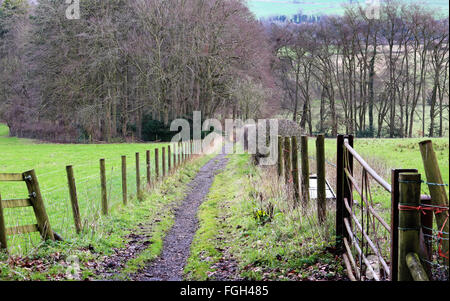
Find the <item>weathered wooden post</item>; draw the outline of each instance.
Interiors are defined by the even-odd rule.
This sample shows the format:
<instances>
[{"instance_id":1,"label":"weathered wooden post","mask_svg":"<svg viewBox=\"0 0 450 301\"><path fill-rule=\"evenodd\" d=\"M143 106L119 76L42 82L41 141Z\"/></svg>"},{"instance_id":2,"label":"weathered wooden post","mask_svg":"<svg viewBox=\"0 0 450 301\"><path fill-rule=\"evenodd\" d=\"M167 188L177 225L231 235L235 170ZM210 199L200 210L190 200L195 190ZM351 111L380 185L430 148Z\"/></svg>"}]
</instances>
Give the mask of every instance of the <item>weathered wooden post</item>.
<instances>
[{"instance_id":1,"label":"weathered wooden post","mask_svg":"<svg viewBox=\"0 0 450 301\"><path fill-rule=\"evenodd\" d=\"M107 197L106 180L105 163L105 159L100 159L100 172L101 184L101 188L102 214L104 215L108 215L108 208Z\"/></svg>"},{"instance_id":2,"label":"weathered wooden post","mask_svg":"<svg viewBox=\"0 0 450 301\"><path fill-rule=\"evenodd\" d=\"M172 146L168 145L168 152L167 150L168 156L167 160L168 162L168 174L170 174L171 170L171 165L172 167L171 160L171 147Z\"/></svg>"},{"instance_id":3,"label":"weathered wooden post","mask_svg":"<svg viewBox=\"0 0 450 301\"><path fill-rule=\"evenodd\" d=\"M150 150L147 150L146 153L146 168L147 184L150 189L151 186L151 157Z\"/></svg>"},{"instance_id":4,"label":"weathered wooden post","mask_svg":"<svg viewBox=\"0 0 450 301\"><path fill-rule=\"evenodd\" d=\"M413 252L406 254L406 263L409 270L414 281L429 281L429 278L421 262L417 253L411 253Z\"/></svg>"},{"instance_id":5,"label":"weathered wooden post","mask_svg":"<svg viewBox=\"0 0 450 301\"><path fill-rule=\"evenodd\" d=\"M182 146L181 142L178 142L178 165L179 167L182 162Z\"/></svg>"},{"instance_id":6,"label":"weathered wooden post","mask_svg":"<svg viewBox=\"0 0 450 301\"><path fill-rule=\"evenodd\" d=\"M325 171L326 173L325 162L325 150L324 135L319 133L316 140L316 156L317 160L316 164L317 184L317 198L318 220L321 225L326 219L326 176Z\"/></svg>"},{"instance_id":7,"label":"weathered wooden post","mask_svg":"<svg viewBox=\"0 0 450 301\"><path fill-rule=\"evenodd\" d=\"M33 205L33 209L36 217L39 230L41 235L44 240L55 240L56 237L55 234L51 228L48 216L46 212L37 177L34 170L23 173L24 180L25 178L27 187L30 194L30 198Z\"/></svg>"},{"instance_id":8,"label":"weathered wooden post","mask_svg":"<svg viewBox=\"0 0 450 301\"><path fill-rule=\"evenodd\" d=\"M400 188L399 213L399 224L398 231L399 235L398 270L398 281L409 281L413 280L411 273L407 265L406 258L407 254L412 253L418 254L420 245L419 242L420 218L420 211L418 210L420 202L420 184L421 178L420 174L414 173L402 173L399 177Z\"/></svg>"},{"instance_id":9,"label":"weathered wooden post","mask_svg":"<svg viewBox=\"0 0 450 301\"><path fill-rule=\"evenodd\" d=\"M288 183L291 181L292 173L292 169L291 150L291 144L290 137L284 137L284 151L283 149L284 155L284 160L285 178L285 182Z\"/></svg>"},{"instance_id":10,"label":"weathered wooden post","mask_svg":"<svg viewBox=\"0 0 450 301\"><path fill-rule=\"evenodd\" d=\"M0 250L7 250L7 240L5 223L4 218L3 208L2 203L2 199L0 194Z\"/></svg>"},{"instance_id":11,"label":"weathered wooden post","mask_svg":"<svg viewBox=\"0 0 450 301\"><path fill-rule=\"evenodd\" d=\"M447 194L444 186L446 185L443 181L438 162L431 140L427 140L419 143L421 153L425 172L431 197L431 204L437 208L442 207L447 208L447 210L442 210L439 212L435 212L436 222L437 226L441 233L442 237L442 252L444 256L445 262L448 266L449 262L449 225L450 221L448 219L449 214L448 209L449 203Z\"/></svg>"},{"instance_id":12,"label":"weathered wooden post","mask_svg":"<svg viewBox=\"0 0 450 301\"><path fill-rule=\"evenodd\" d=\"M157 148L155 148L155 175L157 181L159 177L159 149Z\"/></svg>"},{"instance_id":13,"label":"weathered wooden post","mask_svg":"<svg viewBox=\"0 0 450 301\"><path fill-rule=\"evenodd\" d=\"M300 199L299 174L298 161L298 143L296 135L291 137L292 147L292 174L294 189L294 197L296 204L296 206Z\"/></svg>"},{"instance_id":14,"label":"weathered wooden post","mask_svg":"<svg viewBox=\"0 0 450 301\"><path fill-rule=\"evenodd\" d=\"M142 200L141 180L140 175L140 154L137 152L136 151L135 157L136 157L135 161L136 169L136 188L137 196L138 200Z\"/></svg>"},{"instance_id":15,"label":"weathered wooden post","mask_svg":"<svg viewBox=\"0 0 450 301\"><path fill-rule=\"evenodd\" d=\"M390 235L391 235L390 258L390 281L398 281L398 263L399 255L398 257L399 243L399 233L398 229L399 223L399 212L400 194L399 192L400 188L399 177L401 173L416 173L419 171L416 169L392 169L391 172L391 221L390 226L391 230Z\"/></svg>"},{"instance_id":16,"label":"weathered wooden post","mask_svg":"<svg viewBox=\"0 0 450 301\"><path fill-rule=\"evenodd\" d=\"M279 136L278 137L278 161L277 159L278 164L277 165L278 169L277 169L279 178L280 177L282 177L283 173L283 155L284 157L283 148L283 137Z\"/></svg>"},{"instance_id":17,"label":"weathered wooden post","mask_svg":"<svg viewBox=\"0 0 450 301\"><path fill-rule=\"evenodd\" d=\"M122 192L123 204L126 205L127 205L127 169L126 156L121 156L122 164Z\"/></svg>"},{"instance_id":18,"label":"weathered wooden post","mask_svg":"<svg viewBox=\"0 0 450 301\"><path fill-rule=\"evenodd\" d=\"M162 175L164 179L166 175L166 148L164 147L162 147Z\"/></svg>"},{"instance_id":19,"label":"weathered wooden post","mask_svg":"<svg viewBox=\"0 0 450 301\"><path fill-rule=\"evenodd\" d=\"M309 170L308 149L308 136L302 134L301 139L301 175L302 173L301 182L302 195L303 205L305 206L310 203L309 202L310 197L309 190Z\"/></svg>"},{"instance_id":20,"label":"weathered wooden post","mask_svg":"<svg viewBox=\"0 0 450 301\"><path fill-rule=\"evenodd\" d=\"M76 187L73 170L73 168L70 164L69 166L66 166L66 170L68 182L70 198L74 220L76 232L78 234L82 231L81 225L81 221L79 208L78 203Z\"/></svg>"},{"instance_id":21,"label":"weathered wooden post","mask_svg":"<svg viewBox=\"0 0 450 301\"><path fill-rule=\"evenodd\" d=\"M176 146L178 145L174 144L173 147L173 168L176 169L177 167L177 150Z\"/></svg>"}]
</instances>

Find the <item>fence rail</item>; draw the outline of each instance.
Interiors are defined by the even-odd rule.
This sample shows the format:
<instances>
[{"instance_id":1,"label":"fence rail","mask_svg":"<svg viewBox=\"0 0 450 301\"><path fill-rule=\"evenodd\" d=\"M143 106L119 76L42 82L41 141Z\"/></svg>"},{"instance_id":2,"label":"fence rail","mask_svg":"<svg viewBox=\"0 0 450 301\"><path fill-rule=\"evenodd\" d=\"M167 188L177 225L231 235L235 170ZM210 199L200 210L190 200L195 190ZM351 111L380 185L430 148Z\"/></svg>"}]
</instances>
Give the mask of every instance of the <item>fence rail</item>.
<instances>
[{"instance_id":1,"label":"fence rail","mask_svg":"<svg viewBox=\"0 0 450 301\"><path fill-rule=\"evenodd\" d=\"M431 141L421 142L421 150L428 181L421 180L417 169L392 169L391 184L383 179L362 157L353 146L353 135L337 135L337 172L336 231L338 238L337 245L343 252L343 258L347 268L348 277L352 280L365 280L372 279L376 281L385 280L395 281L432 279L431 267L433 258L431 240L436 239L438 246L438 257L444 260L445 264L437 266L448 269L448 199L444 188L448 185L443 183L434 153L431 146ZM375 182L391 195L391 219L390 224L376 211L372 195L371 180ZM423 182L430 187L431 196L420 194L420 186ZM390 243L389 257L383 254L382 242L387 239ZM354 162L358 162L362 169L359 181L354 173ZM436 217L438 230L433 229L433 212ZM380 224L388 234L384 237L380 236ZM368 259L372 254L376 259L376 264ZM425 256L420 256L422 249L427 249ZM358 256L357 261L354 257L354 253ZM367 276L362 276L365 269ZM373 270L375 265L379 271ZM428 271L425 276L422 271Z\"/></svg>"}]
</instances>

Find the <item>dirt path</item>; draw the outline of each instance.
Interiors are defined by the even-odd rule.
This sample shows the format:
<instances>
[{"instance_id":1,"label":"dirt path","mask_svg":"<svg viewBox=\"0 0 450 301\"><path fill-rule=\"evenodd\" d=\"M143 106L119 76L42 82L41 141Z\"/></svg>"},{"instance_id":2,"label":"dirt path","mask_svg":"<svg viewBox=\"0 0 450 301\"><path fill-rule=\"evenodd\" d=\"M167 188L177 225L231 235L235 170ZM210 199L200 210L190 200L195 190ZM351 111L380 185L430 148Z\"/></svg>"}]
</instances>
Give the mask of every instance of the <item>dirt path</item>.
<instances>
[{"instance_id":1,"label":"dirt path","mask_svg":"<svg viewBox=\"0 0 450 301\"><path fill-rule=\"evenodd\" d=\"M198 208L205 198L208 193L215 176L218 173L225 167L228 161L224 154L220 154L204 165L189 185L190 190L191 190L175 213L175 223L164 239L163 251L160 256L147 267L138 274L131 277L135 280L142 281L179 281L183 280L183 269L190 254L190 246L198 226L197 212Z\"/></svg>"}]
</instances>

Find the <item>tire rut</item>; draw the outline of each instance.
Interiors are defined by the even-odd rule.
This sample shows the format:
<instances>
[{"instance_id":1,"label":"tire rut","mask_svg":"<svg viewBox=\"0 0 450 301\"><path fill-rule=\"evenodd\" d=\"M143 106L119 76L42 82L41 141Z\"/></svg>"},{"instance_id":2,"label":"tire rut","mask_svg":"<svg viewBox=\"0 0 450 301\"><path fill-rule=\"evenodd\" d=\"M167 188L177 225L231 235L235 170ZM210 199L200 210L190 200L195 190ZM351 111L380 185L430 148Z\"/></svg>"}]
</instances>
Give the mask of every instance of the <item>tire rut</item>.
<instances>
[{"instance_id":1,"label":"tire rut","mask_svg":"<svg viewBox=\"0 0 450 301\"><path fill-rule=\"evenodd\" d=\"M219 154L204 165L199 171L195 177L188 186L191 190L182 203L176 210L175 215L175 223L164 239L163 248L161 255L140 272L131 277L135 280L140 281L179 281L183 280L183 270L190 253L190 247L194 236L198 228L198 221L197 214L198 208L204 200L209 191L215 176L224 169L228 161L225 154Z\"/></svg>"}]
</instances>

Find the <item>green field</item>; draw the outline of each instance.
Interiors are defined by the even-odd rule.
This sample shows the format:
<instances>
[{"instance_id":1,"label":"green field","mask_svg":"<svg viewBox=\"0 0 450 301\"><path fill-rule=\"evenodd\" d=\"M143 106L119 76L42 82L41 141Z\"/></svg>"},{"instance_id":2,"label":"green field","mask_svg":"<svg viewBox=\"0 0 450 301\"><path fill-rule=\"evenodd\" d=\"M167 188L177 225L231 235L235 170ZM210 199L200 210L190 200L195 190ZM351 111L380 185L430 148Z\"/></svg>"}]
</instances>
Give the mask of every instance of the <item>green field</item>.
<instances>
[{"instance_id":1,"label":"green field","mask_svg":"<svg viewBox=\"0 0 450 301\"><path fill-rule=\"evenodd\" d=\"M329 15L333 14L340 15L344 13L344 9L343 5L348 4L350 0L298 0L294 1L284 0L247 0L247 4L249 8L255 15L258 18L283 15L291 16L301 11L304 15ZM431 0L425 1L407 0L403 2L413 2L424 3L428 7L435 9L435 11L448 16L449 12L449 8L448 1L444 0ZM366 0L353 0L354 3L358 2L365 6Z\"/></svg>"},{"instance_id":2,"label":"green field","mask_svg":"<svg viewBox=\"0 0 450 301\"><path fill-rule=\"evenodd\" d=\"M94 232L101 218L101 199L99 163L99 158L106 158L107 191L109 210L113 210L122 203L121 177L121 155L127 155L127 188L130 199L136 196L135 152L140 152L141 183L145 184L146 169L145 156L145 150L151 150L152 162L152 175L154 175L154 148L162 148L166 144L94 144L90 145L72 144L50 144L24 139L8 137L8 128L0 123L0 145L2 152L0 159L0 173L19 173L34 169L37 175L41 191L52 228L64 238L72 237L75 233L67 182L66 165L73 165L75 176L81 216L83 225ZM30 252L40 241L39 234L8 236L9 248L11 252L22 254ZM32 208L5 209L5 223L7 227L21 225L36 224ZM28 193L24 182L16 183L0 182L0 191L2 199L8 199L27 198Z\"/></svg>"},{"instance_id":3,"label":"green field","mask_svg":"<svg viewBox=\"0 0 450 301\"><path fill-rule=\"evenodd\" d=\"M426 140L428 138L394 139L369 139L355 138L354 143L354 148L386 181L390 182L390 177L391 169L398 168L405 168L403 169L416 168L425 180L425 174L422 162L421 154L419 148L419 142ZM437 156L439 163L443 179L445 183L449 183L449 138L432 138L433 146ZM331 163L336 163L336 139L326 139L326 157ZM315 156L315 148L314 139L310 138L309 154L313 157ZM424 184L424 191L428 191Z\"/></svg>"},{"instance_id":4,"label":"green field","mask_svg":"<svg viewBox=\"0 0 450 301\"><path fill-rule=\"evenodd\" d=\"M313 99L311 102L311 109L312 129L313 133L317 133L319 130L321 117L324 121L324 127L329 129L327 130L331 133L331 124L330 122L331 118L329 115L323 118L320 113L320 99ZM415 109L413 125L412 137L422 137L422 123L423 109L422 104L419 103ZM341 100L336 100L336 108L338 119L338 132L345 132L345 126L343 122L345 118L342 102ZM449 136L449 110L445 109L443 111L443 136ZM430 111L430 105L425 105L425 135L428 135L430 126L430 121L429 117ZM376 137L378 127L377 120L379 112L375 106L373 114L374 118L374 134ZM381 137L389 137L389 128L385 121L381 132ZM292 119L292 112L286 112L276 117L287 119ZM437 115L435 122L435 135L439 134L438 133L439 119ZM369 115L367 111L366 116L366 130L368 129ZM306 130L309 131L308 125L306 125ZM359 124L359 115L357 120ZM390 118L388 114L386 118Z\"/></svg>"}]
</instances>

